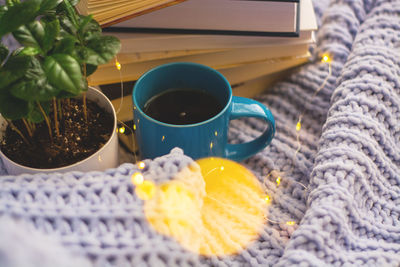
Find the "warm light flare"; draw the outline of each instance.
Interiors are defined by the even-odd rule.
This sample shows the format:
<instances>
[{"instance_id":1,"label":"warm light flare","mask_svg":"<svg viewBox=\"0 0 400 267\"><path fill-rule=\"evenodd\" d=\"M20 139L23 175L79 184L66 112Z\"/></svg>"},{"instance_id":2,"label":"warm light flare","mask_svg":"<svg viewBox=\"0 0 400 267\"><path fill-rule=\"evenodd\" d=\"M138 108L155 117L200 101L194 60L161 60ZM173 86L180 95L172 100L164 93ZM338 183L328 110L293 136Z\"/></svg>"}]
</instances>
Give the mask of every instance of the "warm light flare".
<instances>
[{"instance_id":1,"label":"warm light flare","mask_svg":"<svg viewBox=\"0 0 400 267\"><path fill-rule=\"evenodd\" d=\"M150 181L145 180L144 182L136 186L135 191L136 195L141 199L144 200L148 200L152 199L155 193L156 187L154 183Z\"/></svg>"},{"instance_id":2,"label":"warm light flare","mask_svg":"<svg viewBox=\"0 0 400 267\"><path fill-rule=\"evenodd\" d=\"M232 255L238 253L258 238L260 230L264 227L267 210L267 204L262 200L265 196L261 185L255 175L240 164L226 159L216 158L205 158L195 161L201 169L196 171L186 168L177 173L174 179L155 186L156 190L146 189L155 193L153 197L144 204L146 219L155 230L165 235L175 238L182 246L191 251L203 255ZM146 193L145 197L153 193Z\"/></svg>"},{"instance_id":3,"label":"warm light flare","mask_svg":"<svg viewBox=\"0 0 400 267\"><path fill-rule=\"evenodd\" d=\"M139 185L143 183L144 179L143 175L141 173L137 172L135 173L131 176L131 180L134 185Z\"/></svg>"}]
</instances>

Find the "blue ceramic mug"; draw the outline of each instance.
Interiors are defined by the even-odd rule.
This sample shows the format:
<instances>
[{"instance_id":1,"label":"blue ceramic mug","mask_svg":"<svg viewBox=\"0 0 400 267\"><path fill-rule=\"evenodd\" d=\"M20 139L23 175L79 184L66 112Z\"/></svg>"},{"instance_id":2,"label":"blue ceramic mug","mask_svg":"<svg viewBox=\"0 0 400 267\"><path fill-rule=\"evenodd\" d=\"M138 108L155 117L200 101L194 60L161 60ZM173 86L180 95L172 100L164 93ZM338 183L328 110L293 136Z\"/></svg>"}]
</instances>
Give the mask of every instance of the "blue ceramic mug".
<instances>
[{"instance_id":1,"label":"blue ceramic mug","mask_svg":"<svg viewBox=\"0 0 400 267\"><path fill-rule=\"evenodd\" d=\"M212 156L228 158L237 161L244 160L265 148L271 141L275 133L275 121L269 109L259 102L246 98L233 96L231 86L224 76L217 71L204 65L185 62L178 62L162 65L152 69L141 76L134 85L133 94L135 132L140 154L142 159L153 158L167 154L175 147L180 147L185 154L195 159ZM202 122L182 125L177 125L161 122L144 113L145 104L152 98L172 88L190 88L190 90L203 90L213 95L223 106L222 110L216 115ZM265 120L268 126L263 134L254 140L241 144L229 144L227 140L229 121L240 117L256 117Z\"/></svg>"}]
</instances>

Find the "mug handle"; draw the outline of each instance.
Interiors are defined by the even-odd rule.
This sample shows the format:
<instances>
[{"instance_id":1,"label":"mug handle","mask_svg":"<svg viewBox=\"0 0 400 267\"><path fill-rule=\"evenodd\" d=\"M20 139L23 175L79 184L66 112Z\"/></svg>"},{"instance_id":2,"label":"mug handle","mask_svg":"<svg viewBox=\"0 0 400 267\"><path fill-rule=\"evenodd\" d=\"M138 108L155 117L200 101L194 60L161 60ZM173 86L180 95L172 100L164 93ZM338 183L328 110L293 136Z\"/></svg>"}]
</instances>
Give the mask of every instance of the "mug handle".
<instances>
[{"instance_id":1,"label":"mug handle","mask_svg":"<svg viewBox=\"0 0 400 267\"><path fill-rule=\"evenodd\" d=\"M225 151L225 155L226 157L235 161L241 161L246 159L260 151L269 145L275 134L275 121L273 116L269 109L259 102L254 100L242 97L233 96L232 101L232 108L229 120L233 120L242 117L253 117L260 118L264 120L268 123L268 128L264 131L262 135L252 141L240 144L227 144Z\"/></svg>"}]
</instances>

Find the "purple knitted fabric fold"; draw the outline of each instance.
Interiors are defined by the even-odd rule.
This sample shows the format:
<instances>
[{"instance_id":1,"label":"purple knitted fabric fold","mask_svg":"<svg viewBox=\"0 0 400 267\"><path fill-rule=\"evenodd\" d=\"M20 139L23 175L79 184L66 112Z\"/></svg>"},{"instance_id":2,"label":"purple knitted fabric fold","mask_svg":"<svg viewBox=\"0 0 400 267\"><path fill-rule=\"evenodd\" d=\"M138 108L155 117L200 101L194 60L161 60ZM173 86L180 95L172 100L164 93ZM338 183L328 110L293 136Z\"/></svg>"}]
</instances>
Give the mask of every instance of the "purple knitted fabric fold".
<instances>
[{"instance_id":1,"label":"purple knitted fabric fold","mask_svg":"<svg viewBox=\"0 0 400 267\"><path fill-rule=\"evenodd\" d=\"M400 1L370 1L352 0L316 1L314 6L320 26L317 37L317 46L312 49L314 60L257 98L270 108L276 120L277 134L269 147L243 163L266 185L266 192L273 197L268 213L268 218L258 240L236 255L216 257L203 257L189 252L173 239L156 233L146 221L143 210L143 201L136 196L130 176L139 170L148 179L158 182L169 180L192 161L178 150L152 161L148 160L144 171L132 164L124 164L115 169L102 172L6 176L1 163L0 165L0 205L0 227L15 221L34 232L29 242L13 242L18 228L9 226L9 232L0 238L0 263L4 262L10 266L15 262L27 266L41 266L31 260L34 254L16 255L11 254L18 244L30 252L40 251L43 257L61 249L65 250L58 259L68 264L68 255L75 255L77 264L92 266L310 266L332 265L366 266L400 266L400 19ZM232 143L248 141L259 135L265 125L254 119L232 121L229 135ZM332 57L331 74L322 90L315 94L329 74L328 64L319 62L319 53L329 53ZM299 139L302 147L298 150L296 127L299 116L304 111ZM279 187L274 180L277 175L283 179ZM32 245L35 241L41 244L33 250ZM296 225L286 225L285 221L294 221ZM58 262L52 257L46 263Z\"/></svg>"}]
</instances>

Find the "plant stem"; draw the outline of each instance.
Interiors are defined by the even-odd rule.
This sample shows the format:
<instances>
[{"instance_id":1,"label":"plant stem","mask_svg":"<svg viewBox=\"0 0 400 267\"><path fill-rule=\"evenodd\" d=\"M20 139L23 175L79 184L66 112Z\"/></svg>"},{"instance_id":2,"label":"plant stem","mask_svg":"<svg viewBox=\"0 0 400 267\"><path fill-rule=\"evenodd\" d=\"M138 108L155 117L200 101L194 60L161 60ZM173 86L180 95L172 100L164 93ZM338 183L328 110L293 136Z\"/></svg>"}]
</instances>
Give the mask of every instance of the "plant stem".
<instances>
[{"instance_id":1,"label":"plant stem","mask_svg":"<svg viewBox=\"0 0 400 267\"><path fill-rule=\"evenodd\" d=\"M31 145L27 139L22 133L12 122L12 121L6 119L7 123L10 125L11 129L15 131L19 136L20 134L20 136L27 145L29 146Z\"/></svg>"},{"instance_id":2,"label":"plant stem","mask_svg":"<svg viewBox=\"0 0 400 267\"><path fill-rule=\"evenodd\" d=\"M22 120L25 126L30 137L34 136L33 135L33 130L30 125L26 120L26 119L23 118Z\"/></svg>"},{"instance_id":3,"label":"plant stem","mask_svg":"<svg viewBox=\"0 0 400 267\"><path fill-rule=\"evenodd\" d=\"M57 102L55 97L53 97L53 105L54 119L54 123L57 136L58 137L60 136L59 125L57 117Z\"/></svg>"},{"instance_id":4,"label":"plant stem","mask_svg":"<svg viewBox=\"0 0 400 267\"><path fill-rule=\"evenodd\" d=\"M48 129L49 135L51 142L53 142L53 138L52 133L50 121L44 110L40 104L39 100L38 102L37 100L37 104L46 122Z\"/></svg>"},{"instance_id":5,"label":"plant stem","mask_svg":"<svg viewBox=\"0 0 400 267\"><path fill-rule=\"evenodd\" d=\"M88 121L87 112L87 104L86 97L86 93L83 93L83 108L85 120L86 122Z\"/></svg>"},{"instance_id":6,"label":"plant stem","mask_svg":"<svg viewBox=\"0 0 400 267\"><path fill-rule=\"evenodd\" d=\"M36 124L32 122L27 121L28 125L31 127L33 134L36 130Z\"/></svg>"},{"instance_id":7,"label":"plant stem","mask_svg":"<svg viewBox=\"0 0 400 267\"><path fill-rule=\"evenodd\" d=\"M58 107L60 121L62 118L62 110L61 103L61 99L57 99Z\"/></svg>"}]
</instances>

